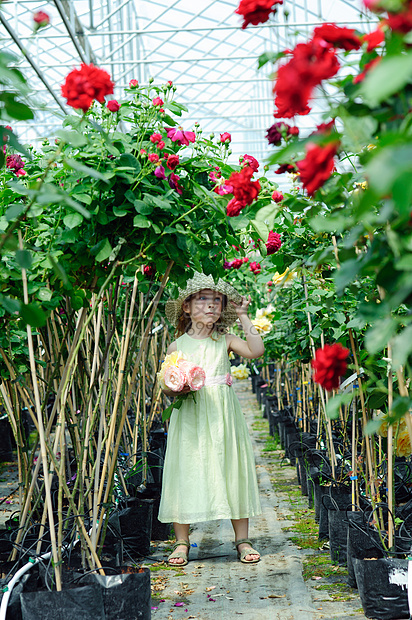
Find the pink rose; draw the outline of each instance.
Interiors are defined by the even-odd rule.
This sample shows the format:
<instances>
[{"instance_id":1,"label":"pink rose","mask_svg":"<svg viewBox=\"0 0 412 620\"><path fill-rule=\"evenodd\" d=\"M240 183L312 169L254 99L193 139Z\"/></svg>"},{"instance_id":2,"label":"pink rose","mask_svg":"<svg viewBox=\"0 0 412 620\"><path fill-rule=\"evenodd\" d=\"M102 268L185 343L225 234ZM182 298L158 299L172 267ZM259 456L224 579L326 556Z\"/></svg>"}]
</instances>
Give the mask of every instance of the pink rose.
<instances>
[{"instance_id":1,"label":"pink rose","mask_svg":"<svg viewBox=\"0 0 412 620\"><path fill-rule=\"evenodd\" d=\"M183 388L185 384L185 375L180 369L175 366L170 366L166 368L164 375L164 382L166 387L175 392L180 392Z\"/></svg>"},{"instance_id":2,"label":"pink rose","mask_svg":"<svg viewBox=\"0 0 412 620\"><path fill-rule=\"evenodd\" d=\"M178 365L179 369L183 372L186 378L186 382L189 386L191 390L196 391L200 390L204 385L206 377L205 372L202 368L189 361L188 361L182 359L178 361Z\"/></svg>"},{"instance_id":3,"label":"pink rose","mask_svg":"<svg viewBox=\"0 0 412 620\"><path fill-rule=\"evenodd\" d=\"M226 378L226 384L230 387L232 385L233 381L233 379L230 373L227 373Z\"/></svg>"}]
</instances>

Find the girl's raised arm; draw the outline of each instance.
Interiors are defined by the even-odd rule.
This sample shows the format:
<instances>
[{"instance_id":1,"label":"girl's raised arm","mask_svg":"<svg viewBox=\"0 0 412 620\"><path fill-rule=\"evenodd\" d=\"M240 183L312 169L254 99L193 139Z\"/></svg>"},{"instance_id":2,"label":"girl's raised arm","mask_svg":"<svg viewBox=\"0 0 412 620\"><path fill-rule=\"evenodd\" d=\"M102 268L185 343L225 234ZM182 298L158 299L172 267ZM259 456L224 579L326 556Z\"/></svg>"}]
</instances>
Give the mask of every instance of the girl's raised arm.
<instances>
[{"instance_id":1,"label":"girl's raised arm","mask_svg":"<svg viewBox=\"0 0 412 620\"><path fill-rule=\"evenodd\" d=\"M226 336L227 340L228 350L248 359L254 359L263 355L264 351L264 343L256 328L252 323L247 314L247 310L251 300L250 294L248 298L242 296L242 300L241 304L237 305L232 302L236 310L239 319L241 323L246 337L246 341L239 337L233 334L229 334Z\"/></svg>"}]
</instances>

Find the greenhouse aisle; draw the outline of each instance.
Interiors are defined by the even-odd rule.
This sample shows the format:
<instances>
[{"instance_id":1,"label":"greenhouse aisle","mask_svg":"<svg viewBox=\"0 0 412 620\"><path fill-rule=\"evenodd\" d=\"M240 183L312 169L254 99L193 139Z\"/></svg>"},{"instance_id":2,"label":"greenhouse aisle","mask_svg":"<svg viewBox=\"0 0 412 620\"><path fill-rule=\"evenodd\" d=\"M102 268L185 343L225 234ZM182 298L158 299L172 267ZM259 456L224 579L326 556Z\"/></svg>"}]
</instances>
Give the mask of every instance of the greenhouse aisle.
<instances>
[{"instance_id":1,"label":"greenhouse aisle","mask_svg":"<svg viewBox=\"0 0 412 620\"><path fill-rule=\"evenodd\" d=\"M250 536L255 547L260 551L262 558L257 565L245 565L237 561L230 522L222 521L197 524L193 528L191 539L190 562L183 570L164 569L160 563L167 554L166 543L160 543L154 556L160 564L152 565L152 587L154 594L152 605L152 617L158 620L189 618L200 620L228 620L240 616L246 620L342 620L349 617L357 619L365 618L357 592L343 586L344 591L335 596L335 571L341 573L343 569L330 566L331 575L315 576L305 582L303 578L303 563L305 558L320 553L315 549L303 549L292 543L286 530L298 517L293 511L305 511L308 501L297 492L293 499L286 491L273 490L279 482L298 491L295 469L282 463L280 450L267 451L267 423L263 420L249 382L239 381L234 384L250 429L255 452L263 514L252 521ZM345 583L345 576L337 579Z\"/></svg>"}]
</instances>

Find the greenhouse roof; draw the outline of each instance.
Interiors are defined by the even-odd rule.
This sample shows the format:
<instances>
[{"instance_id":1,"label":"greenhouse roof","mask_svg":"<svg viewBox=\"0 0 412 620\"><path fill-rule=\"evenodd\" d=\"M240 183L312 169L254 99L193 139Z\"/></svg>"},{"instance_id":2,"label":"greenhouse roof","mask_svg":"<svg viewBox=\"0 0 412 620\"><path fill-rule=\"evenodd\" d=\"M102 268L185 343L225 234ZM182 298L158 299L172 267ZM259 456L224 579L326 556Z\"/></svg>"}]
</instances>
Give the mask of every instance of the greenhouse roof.
<instances>
[{"instance_id":1,"label":"greenhouse roof","mask_svg":"<svg viewBox=\"0 0 412 620\"><path fill-rule=\"evenodd\" d=\"M197 120L205 132L229 132L232 136L232 161L249 152L262 161L270 154L264 132L273 123L272 64L267 64L258 72L258 58L265 52L278 52L294 46L298 40L308 38L316 25L329 21L366 31L370 30L371 15L364 12L361 0L286 0L267 23L242 29L242 17L235 13L238 0L102 0L15 0L2 3L1 20L3 47L15 53L34 93L36 122L14 124L22 141L35 142L55 133L67 108L59 90L65 76L82 62L92 62L108 71L116 84L114 97L121 98L123 89L133 78L144 84L152 77L155 83L164 83L170 79L177 86L176 99L187 106L188 112L181 122L190 129ZM41 9L50 15L50 24L34 34L32 14ZM300 118L309 130L321 119L322 111L316 101L310 119Z\"/></svg>"}]
</instances>

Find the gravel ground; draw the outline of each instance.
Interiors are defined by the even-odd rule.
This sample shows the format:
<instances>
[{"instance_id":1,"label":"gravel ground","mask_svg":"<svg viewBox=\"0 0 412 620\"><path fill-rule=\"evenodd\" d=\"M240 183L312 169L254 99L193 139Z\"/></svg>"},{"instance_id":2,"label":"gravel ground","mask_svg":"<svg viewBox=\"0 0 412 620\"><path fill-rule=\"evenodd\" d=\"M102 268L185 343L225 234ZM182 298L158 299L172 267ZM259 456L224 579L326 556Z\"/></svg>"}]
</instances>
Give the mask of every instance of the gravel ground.
<instances>
[{"instance_id":1,"label":"gravel ground","mask_svg":"<svg viewBox=\"0 0 412 620\"><path fill-rule=\"evenodd\" d=\"M237 561L233 541L233 531L229 521L218 521L195 524L191 536L190 563L183 569L171 569L163 564L170 548L170 542L158 542L151 562L153 595L152 616L154 620L179 620L183 618L202 620L232 620L239 616L246 620L342 620L350 617L356 620L365 618L356 590L344 589L344 600L334 600L334 582L345 581L344 577L328 576L304 581L302 574L304 558L319 551L299 548L290 541L290 534L286 531L298 517L294 515L296 509L307 509L307 499L298 495L292 501L289 494L283 491L273 491L273 481L297 488L296 468L283 464L281 451L263 452L268 423L261 421L261 413L248 381L237 381L234 385L248 423L254 447L263 514L251 521L250 536L255 547L260 551L262 558L258 564L245 565Z\"/></svg>"}]
</instances>

